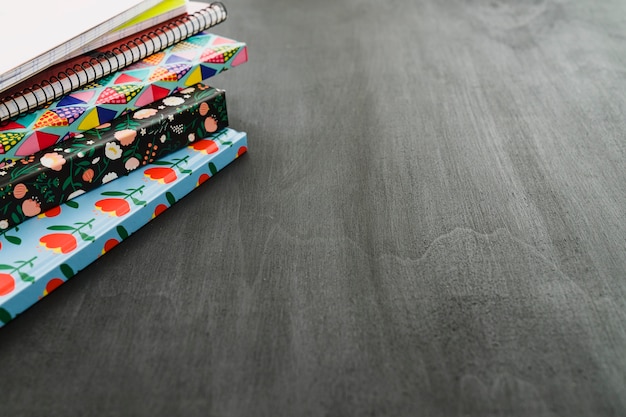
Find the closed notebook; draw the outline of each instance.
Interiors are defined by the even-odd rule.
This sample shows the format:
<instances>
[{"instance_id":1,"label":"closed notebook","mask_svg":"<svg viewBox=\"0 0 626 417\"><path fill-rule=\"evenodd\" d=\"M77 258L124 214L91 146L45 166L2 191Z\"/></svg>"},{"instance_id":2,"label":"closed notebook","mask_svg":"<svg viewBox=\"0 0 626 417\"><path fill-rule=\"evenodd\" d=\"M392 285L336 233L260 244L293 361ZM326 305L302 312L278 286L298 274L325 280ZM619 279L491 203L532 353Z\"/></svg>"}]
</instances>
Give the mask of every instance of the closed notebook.
<instances>
[{"instance_id":1,"label":"closed notebook","mask_svg":"<svg viewBox=\"0 0 626 417\"><path fill-rule=\"evenodd\" d=\"M29 220L14 228L0 231L0 328L88 265L124 240L130 235L215 174L247 150L247 134L230 129L225 129L204 139L196 139L188 146L162 159L140 168L120 180L106 184L97 190L80 196L54 209ZM183 216L174 221L194 221Z\"/></svg>"},{"instance_id":2,"label":"closed notebook","mask_svg":"<svg viewBox=\"0 0 626 417\"><path fill-rule=\"evenodd\" d=\"M202 84L197 84L147 106L62 142L59 147L44 150L0 168L0 220L10 227L18 224L81 194L123 176L140 167L185 146L194 140L229 126L224 92Z\"/></svg>"},{"instance_id":3,"label":"closed notebook","mask_svg":"<svg viewBox=\"0 0 626 417\"><path fill-rule=\"evenodd\" d=\"M193 14L180 17L174 24L168 23L159 28L140 35L130 37L97 50L92 54L71 59L55 66L39 75L20 84L5 92L0 100L0 123L30 111L40 108L64 95L118 71L184 40L225 20L227 15L225 7L220 2L214 2Z\"/></svg>"},{"instance_id":4,"label":"closed notebook","mask_svg":"<svg viewBox=\"0 0 626 417\"><path fill-rule=\"evenodd\" d=\"M26 1L11 0L2 2L2 10L0 14L0 25L5 37L11 36L12 40L4 39L2 47L2 58L0 62L0 92L45 68L79 47L90 42L141 13L158 4L160 0L108 0L104 2L97 0L83 0L79 1L65 0L32 0Z\"/></svg>"},{"instance_id":5,"label":"closed notebook","mask_svg":"<svg viewBox=\"0 0 626 417\"><path fill-rule=\"evenodd\" d=\"M12 121L0 125L0 161L18 159L54 145L76 134L110 121L126 112L148 105L155 101L166 97L181 89L209 79L215 75L248 61L246 44L209 33L200 33L146 58L124 69L59 98L45 108L24 115Z\"/></svg>"},{"instance_id":6,"label":"closed notebook","mask_svg":"<svg viewBox=\"0 0 626 417\"><path fill-rule=\"evenodd\" d=\"M60 60L59 63L107 46L130 36L139 38L150 31L153 31L167 24L176 24L176 19L186 14L192 14L206 7L206 3L182 0L162 0L159 4L131 20L87 44L80 47L66 57Z\"/></svg>"}]
</instances>

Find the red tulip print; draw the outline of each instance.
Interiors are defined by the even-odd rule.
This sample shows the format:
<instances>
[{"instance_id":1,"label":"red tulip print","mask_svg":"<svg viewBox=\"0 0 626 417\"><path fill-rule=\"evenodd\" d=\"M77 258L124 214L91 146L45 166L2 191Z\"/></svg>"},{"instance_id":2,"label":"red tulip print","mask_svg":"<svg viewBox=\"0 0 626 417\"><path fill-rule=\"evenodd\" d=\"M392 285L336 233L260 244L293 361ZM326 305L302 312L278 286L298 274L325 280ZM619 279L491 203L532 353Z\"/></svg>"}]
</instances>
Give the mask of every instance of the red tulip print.
<instances>
[{"instance_id":1,"label":"red tulip print","mask_svg":"<svg viewBox=\"0 0 626 417\"><path fill-rule=\"evenodd\" d=\"M178 179L174 169L176 169L182 174L191 174L191 170L182 168L181 165L187 164L190 157L186 156L182 158L176 158L172 161L159 160L152 163L155 165L160 165L160 167L149 168L144 171L144 175L149 178L164 184L170 183Z\"/></svg>"},{"instance_id":2,"label":"red tulip print","mask_svg":"<svg viewBox=\"0 0 626 417\"><path fill-rule=\"evenodd\" d=\"M161 167L157 167L153 168L145 169L144 175L153 180L155 180L163 184L164 183L166 184L175 181L177 178L176 172L171 168Z\"/></svg>"},{"instance_id":3,"label":"red tulip print","mask_svg":"<svg viewBox=\"0 0 626 417\"><path fill-rule=\"evenodd\" d=\"M5 272L0 272L0 296L8 295L15 290L16 282L15 273L24 282L34 282L34 277L21 270L26 267L32 268L37 257L35 256L28 260L24 261L14 261L12 265L4 264L0 264L0 270Z\"/></svg>"},{"instance_id":4,"label":"red tulip print","mask_svg":"<svg viewBox=\"0 0 626 417\"><path fill-rule=\"evenodd\" d=\"M126 199L130 199L135 205L146 205L146 202L135 197L134 194L142 194L145 186L143 185L135 189L126 189L127 192L115 191L102 192L101 195L110 197L112 198L105 198L96 202L94 206L104 213L108 213L117 217L121 217L127 214L131 211L131 206Z\"/></svg>"},{"instance_id":5,"label":"red tulip print","mask_svg":"<svg viewBox=\"0 0 626 417\"><path fill-rule=\"evenodd\" d=\"M45 289L43 293L44 296L46 296L57 288L62 284L65 282L62 279L58 278L53 278L48 281L48 282L45 287Z\"/></svg>"},{"instance_id":6,"label":"red tulip print","mask_svg":"<svg viewBox=\"0 0 626 417\"><path fill-rule=\"evenodd\" d=\"M242 146L238 149L237 153L237 157L238 157L242 155L246 152L247 152L247 148L246 146Z\"/></svg>"},{"instance_id":7,"label":"red tulip print","mask_svg":"<svg viewBox=\"0 0 626 417\"><path fill-rule=\"evenodd\" d=\"M42 246L57 253L66 254L76 249L78 243L74 234L78 234L83 241L92 241L96 239L82 230L85 228L92 229L92 224L95 218L93 218L86 222L78 222L74 223L74 226L66 225L57 225L49 226L47 229L58 233L52 233L42 236L39 241Z\"/></svg>"},{"instance_id":8,"label":"red tulip print","mask_svg":"<svg viewBox=\"0 0 626 417\"><path fill-rule=\"evenodd\" d=\"M106 241L102 250L101 254L104 254L116 247L120 242L128 237L128 231L121 224L116 227L117 234L119 235L119 239L117 238L111 238Z\"/></svg>"},{"instance_id":9,"label":"red tulip print","mask_svg":"<svg viewBox=\"0 0 626 417\"><path fill-rule=\"evenodd\" d=\"M58 216L61 212L61 206L57 206L55 207L50 209L39 215L39 217L47 217L49 218Z\"/></svg>"},{"instance_id":10,"label":"red tulip print","mask_svg":"<svg viewBox=\"0 0 626 417\"><path fill-rule=\"evenodd\" d=\"M199 176L196 186L198 186L202 184L207 181L210 177L208 174L204 173Z\"/></svg>"},{"instance_id":11,"label":"red tulip print","mask_svg":"<svg viewBox=\"0 0 626 417\"><path fill-rule=\"evenodd\" d=\"M119 241L113 237L105 242L102 252L102 254L104 254L112 249L119 244Z\"/></svg>"},{"instance_id":12,"label":"red tulip print","mask_svg":"<svg viewBox=\"0 0 626 417\"><path fill-rule=\"evenodd\" d=\"M106 198L96 202L95 207L104 213L107 213L117 217L121 217L129 213L131 208L129 203L125 200L121 198Z\"/></svg>"},{"instance_id":13,"label":"red tulip print","mask_svg":"<svg viewBox=\"0 0 626 417\"><path fill-rule=\"evenodd\" d=\"M82 180L88 183L91 183L95 175L95 171L91 168L89 168L85 170L82 175Z\"/></svg>"},{"instance_id":14,"label":"red tulip print","mask_svg":"<svg viewBox=\"0 0 626 417\"><path fill-rule=\"evenodd\" d=\"M215 141L208 139L204 139L199 141L198 141L191 145L190 146L193 150L207 154L211 154L217 152L219 148Z\"/></svg>"},{"instance_id":15,"label":"red tulip print","mask_svg":"<svg viewBox=\"0 0 626 417\"><path fill-rule=\"evenodd\" d=\"M164 204L160 204L155 207L155 209L152 218L154 218L161 214L166 210L167 210L168 206Z\"/></svg>"},{"instance_id":16,"label":"red tulip print","mask_svg":"<svg viewBox=\"0 0 626 417\"><path fill-rule=\"evenodd\" d=\"M0 273L0 296L3 296L11 293L15 288L15 280L11 274L5 273Z\"/></svg>"},{"instance_id":17,"label":"red tulip print","mask_svg":"<svg viewBox=\"0 0 626 417\"><path fill-rule=\"evenodd\" d=\"M46 248L51 250L57 253L65 254L71 252L77 248L77 240L72 234L68 233L53 233L42 236L40 239L40 244Z\"/></svg>"}]
</instances>

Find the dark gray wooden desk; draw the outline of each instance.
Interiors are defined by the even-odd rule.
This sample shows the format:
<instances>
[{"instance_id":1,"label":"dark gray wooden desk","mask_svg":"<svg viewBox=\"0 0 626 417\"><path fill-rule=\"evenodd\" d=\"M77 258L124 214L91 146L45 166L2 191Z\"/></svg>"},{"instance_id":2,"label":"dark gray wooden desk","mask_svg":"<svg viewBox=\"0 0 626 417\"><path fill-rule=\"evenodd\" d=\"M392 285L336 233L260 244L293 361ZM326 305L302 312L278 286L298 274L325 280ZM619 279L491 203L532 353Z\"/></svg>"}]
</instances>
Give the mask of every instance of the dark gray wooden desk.
<instances>
[{"instance_id":1,"label":"dark gray wooden desk","mask_svg":"<svg viewBox=\"0 0 626 417\"><path fill-rule=\"evenodd\" d=\"M564 0L334 1L228 1L229 20L214 31L249 43L251 62L216 78L212 84L227 89L232 126L249 133L250 152L0 331L0 416L625 416L626 404L626 3Z\"/></svg>"}]
</instances>

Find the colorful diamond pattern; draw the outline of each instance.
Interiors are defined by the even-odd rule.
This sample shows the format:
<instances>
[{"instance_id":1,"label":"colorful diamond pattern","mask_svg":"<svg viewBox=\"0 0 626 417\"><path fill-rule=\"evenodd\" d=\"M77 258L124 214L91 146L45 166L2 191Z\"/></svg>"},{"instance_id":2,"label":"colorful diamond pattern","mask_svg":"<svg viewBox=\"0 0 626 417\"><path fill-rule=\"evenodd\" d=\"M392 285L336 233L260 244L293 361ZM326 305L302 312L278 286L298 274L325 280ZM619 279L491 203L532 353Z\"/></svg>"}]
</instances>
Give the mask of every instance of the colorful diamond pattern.
<instances>
[{"instance_id":1,"label":"colorful diamond pattern","mask_svg":"<svg viewBox=\"0 0 626 417\"><path fill-rule=\"evenodd\" d=\"M194 50L198 48L198 46L191 42L187 41L182 41L178 43L172 48L172 52L176 53L179 52L183 51Z\"/></svg>"},{"instance_id":2,"label":"colorful diamond pattern","mask_svg":"<svg viewBox=\"0 0 626 417\"><path fill-rule=\"evenodd\" d=\"M189 70L191 66L187 64L180 63L178 64L167 65L163 67L158 67L150 77L148 81L160 81L175 82L182 78Z\"/></svg>"},{"instance_id":3,"label":"colorful diamond pattern","mask_svg":"<svg viewBox=\"0 0 626 417\"><path fill-rule=\"evenodd\" d=\"M110 87L105 88L98 98L95 104L126 104L132 100L141 90L143 86L139 85L128 84L126 85L114 85Z\"/></svg>"},{"instance_id":4,"label":"colorful diamond pattern","mask_svg":"<svg viewBox=\"0 0 626 417\"><path fill-rule=\"evenodd\" d=\"M60 107L58 108L50 109L43 114L35 124L33 128L39 128L49 126L67 126L75 121L85 111L85 107Z\"/></svg>"},{"instance_id":5,"label":"colorful diamond pattern","mask_svg":"<svg viewBox=\"0 0 626 417\"><path fill-rule=\"evenodd\" d=\"M188 86L202 82L216 74L247 60L244 44L208 33L201 33L151 56L123 70L107 76L48 104L43 108L23 115L13 121L0 124L0 154L0 160L13 160L57 143L63 138L94 128L128 112L152 103Z\"/></svg>"},{"instance_id":6,"label":"colorful diamond pattern","mask_svg":"<svg viewBox=\"0 0 626 417\"><path fill-rule=\"evenodd\" d=\"M0 145L1 143L0 153L4 153L10 149L14 146L20 141L22 140L26 133L6 132L8 133L0 133Z\"/></svg>"}]
</instances>

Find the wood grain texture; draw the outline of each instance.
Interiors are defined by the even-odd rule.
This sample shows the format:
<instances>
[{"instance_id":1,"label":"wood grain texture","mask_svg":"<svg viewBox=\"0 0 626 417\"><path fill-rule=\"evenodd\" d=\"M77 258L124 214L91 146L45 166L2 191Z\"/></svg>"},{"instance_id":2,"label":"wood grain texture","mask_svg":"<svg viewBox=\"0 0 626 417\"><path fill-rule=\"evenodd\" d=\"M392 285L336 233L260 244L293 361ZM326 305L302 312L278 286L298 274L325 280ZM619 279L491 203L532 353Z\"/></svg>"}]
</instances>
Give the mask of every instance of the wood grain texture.
<instances>
[{"instance_id":1,"label":"wood grain texture","mask_svg":"<svg viewBox=\"0 0 626 417\"><path fill-rule=\"evenodd\" d=\"M336 1L234 0L227 2L229 20L214 31L249 43L250 63L215 78L213 85L226 89L232 127L249 132L250 152L0 331L0 416L80 415L127 416L626 416L626 46L626 3L561 0Z\"/></svg>"}]
</instances>

